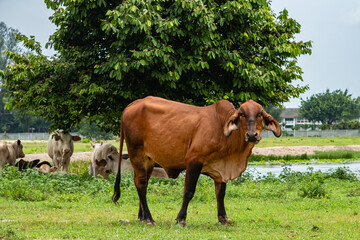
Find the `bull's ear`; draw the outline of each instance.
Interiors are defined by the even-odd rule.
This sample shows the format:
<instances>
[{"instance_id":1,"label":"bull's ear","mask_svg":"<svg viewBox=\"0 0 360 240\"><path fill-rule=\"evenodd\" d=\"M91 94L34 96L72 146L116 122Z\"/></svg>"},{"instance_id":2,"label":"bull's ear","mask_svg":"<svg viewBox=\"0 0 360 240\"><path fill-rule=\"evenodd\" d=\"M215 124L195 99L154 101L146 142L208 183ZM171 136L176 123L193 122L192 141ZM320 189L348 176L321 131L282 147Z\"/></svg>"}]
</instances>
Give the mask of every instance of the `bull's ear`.
<instances>
[{"instance_id":1,"label":"bull's ear","mask_svg":"<svg viewBox=\"0 0 360 240\"><path fill-rule=\"evenodd\" d=\"M94 150L95 146L94 143L91 141L91 146Z\"/></svg>"},{"instance_id":2,"label":"bull's ear","mask_svg":"<svg viewBox=\"0 0 360 240\"><path fill-rule=\"evenodd\" d=\"M239 129L240 127L240 117L242 114L241 110L239 109L231 116L230 117L227 121L224 127L224 135L227 137L229 137L233 131Z\"/></svg>"},{"instance_id":3,"label":"bull's ear","mask_svg":"<svg viewBox=\"0 0 360 240\"><path fill-rule=\"evenodd\" d=\"M21 144L21 140L17 140L17 145L20 146Z\"/></svg>"},{"instance_id":4,"label":"bull's ear","mask_svg":"<svg viewBox=\"0 0 360 240\"><path fill-rule=\"evenodd\" d=\"M72 140L75 141L80 141L81 139L81 137L77 136L72 136Z\"/></svg>"},{"instance_id":5,"label":"bull's ear","mask_svg":"<svg viewBox=\"0 0 360 240\"><path fill-rule=\"evenodd\" d=\"M263 120L262 124L264 128L264 129L272 131L276 137L280 137L282 132L279 123L269 114L264 111L266 110L262 110Z\"/></svg>"}]
</instances>

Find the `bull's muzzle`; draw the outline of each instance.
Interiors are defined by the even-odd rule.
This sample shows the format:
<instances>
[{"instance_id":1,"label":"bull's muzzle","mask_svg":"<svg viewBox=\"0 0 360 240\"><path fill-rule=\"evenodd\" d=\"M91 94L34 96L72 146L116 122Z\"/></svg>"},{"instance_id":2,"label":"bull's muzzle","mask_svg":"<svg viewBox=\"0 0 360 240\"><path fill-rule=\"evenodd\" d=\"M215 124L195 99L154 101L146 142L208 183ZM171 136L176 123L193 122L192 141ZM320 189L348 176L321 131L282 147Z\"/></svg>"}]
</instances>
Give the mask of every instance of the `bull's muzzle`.
<instances>
[{"instance_id":1,"label":"bull's muzzle","mask_svg":"<svg viewBox=\"0 0 360 240\"><path fill-rule=\"evenodd\" d=\"M256 144L261 140L261 138L260 134L259 134L256 132L247 132L245 135L245 141L248 142Z\"/></svg>"},{"instance_id":2,"label":"bull's muzzle","mask_svg":"<svg viewBox=\"0 0 360 240\"><path fill-rule=\"evenodd\" d=\"M64 154L66 154L70 152L70 149L65 149L63 150Z\"/></svg>"},{"instance_id":3,"label":"bull's muzzle","mask_svg":"<svg viewBox=\"0 0 360 240\"><path fill-rule=\"evenodd\" d=\"M63 149L62 156L63 157L65 157L70 154L70 149Z\"/></svg>"}]
</instances>

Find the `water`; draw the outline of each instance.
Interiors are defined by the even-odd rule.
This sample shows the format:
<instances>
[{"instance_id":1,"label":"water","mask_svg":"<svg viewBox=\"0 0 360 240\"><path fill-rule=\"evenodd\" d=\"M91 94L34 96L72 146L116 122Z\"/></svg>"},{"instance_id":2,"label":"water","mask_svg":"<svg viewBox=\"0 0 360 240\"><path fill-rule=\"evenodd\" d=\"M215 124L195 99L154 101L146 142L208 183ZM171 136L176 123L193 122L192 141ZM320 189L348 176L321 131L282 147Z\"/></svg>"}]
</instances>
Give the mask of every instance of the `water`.
<instances>
[{"instance_id":1,"label":"water","mask_svg":"<svg viewBox=\"0 0 360 240\"><path fill-rule=\"evenodd\" d=\"M309 169L307 168L313 168L314 172L319 170L322 172L326 172L330 170L331 169L336 169L340 167L345 167L356 174L356 176L360 178L360 162L355 162L353 163L335 163L327 164L329 163L321 164L295 164L273 165L264 165L258 166L252 165L248 165L246 172L250 172L254 174L254 176L262 176L267 175L268 171L276 175L274 176L279 176L279 174L283 171L284 167L290 168L292 171L305 172Z\"/></svg>"}]
</instances>

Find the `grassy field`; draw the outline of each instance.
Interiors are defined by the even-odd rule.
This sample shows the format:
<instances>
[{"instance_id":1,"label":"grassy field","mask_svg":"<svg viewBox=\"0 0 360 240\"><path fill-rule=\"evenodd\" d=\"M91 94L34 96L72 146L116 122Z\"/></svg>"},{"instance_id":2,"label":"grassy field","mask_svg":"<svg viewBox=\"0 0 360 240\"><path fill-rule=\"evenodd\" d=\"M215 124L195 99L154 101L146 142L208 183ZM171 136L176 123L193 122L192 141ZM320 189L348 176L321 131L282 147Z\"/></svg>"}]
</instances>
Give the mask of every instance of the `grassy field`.
<instances>
[{"instance_id":1,"label":"grassy field","mask_svg":"<svg viewBox=\"0 0 360 240\"><path fill-rule=\"evenodd\" d=\"M233 221L231 225L223 226L217 222L216 202L213 181L205 176L200 177L195 196L189 205L187 222L188 226L183 228L175 224L175 218L181 206L184 179L173 180L165 179L151 179L148 192L149 205L157 226L147 226L137 220L138 198L134 185L132 172L122 176L122 194L118 207L111 202L113 190L114 176L111 175L109 180L101 180L88 175L87 162L78 161L70 163L68 175L56 174L41 174L34 170L20 172L13 168L9 168L0 173L0 239L12 240L23 239L293 239L360 239L360 181L346 169L338 169L326 174L317 172L300 173L285 171L278 178L271 174L256 179L246 172L242 177L228 184L225 202L228 215ZM360 144L360 137L314 138L290 137L292 138L264 138L258 147L312 145L312 146ZM25 154L46 152L46 142L27 142L23 141ZM359 152L338 151L330 153L315 153L317 159L334 157L359 158ZM75 142L75 152L91 151L90 143ZM261 156L252 156L251 161L264 161ZM110 142L118 147L119 143L115 141ZM289 161L297 160L288 155ZM310 154L307 158L314 158Z\"/></svg>"},{"instance_id":2,"label":"grassy field","mask_svg":"<svg viewBox=\"0 0 360 240\"><path fill-rule=\"evenodd\" d=\"M187 222L188 226L183 228L175 224L174 220L181 206L184 179L173 180L163 179L151 179L148 194L149 205L157 226L149 226L137 220L138 200L131 173L122 176L122 194L118 207L111 202L114 178L103 180L92 178L83 169L87 167L80 165L71 170L75 175L48 174L42 175L33 170L22 173L11 167L0 175L0 239L149 239L308 239L360 239L360 183L347 169L340 169L326 174L310 171L306 173L284 172L279 178L269 175L260 179L253 179L248 176L229 183L225 200L228 216L233 220L233 224L226 226L217 223L215 194L212 180L207 177L200 177L194 198L189 205Z\"/></svg>"}]
</instances>

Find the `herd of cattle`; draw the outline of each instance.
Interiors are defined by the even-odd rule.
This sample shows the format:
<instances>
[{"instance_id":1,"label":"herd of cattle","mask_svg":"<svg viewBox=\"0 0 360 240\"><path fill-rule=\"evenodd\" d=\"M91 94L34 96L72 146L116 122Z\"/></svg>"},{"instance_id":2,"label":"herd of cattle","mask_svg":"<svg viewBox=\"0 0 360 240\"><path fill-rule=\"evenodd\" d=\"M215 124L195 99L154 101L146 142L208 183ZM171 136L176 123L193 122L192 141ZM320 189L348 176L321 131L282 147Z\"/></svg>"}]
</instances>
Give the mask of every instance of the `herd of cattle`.
<instances>
[{"instance_id":1,"label":"herd of cattle","mask_svg":"<svg viewBox=\"0 0 360 240\"><path fill-rule=\"evenodd\" d=\"M263 109L261 105L252 100L245 102L237 109L228 101L222 100L215 104L204 107L193 106L156 97L148 97L135 101L125 108L121 119L120 136L120 153L110 144L91 145L94 149L89 169L91 175L107 178L109 174L117 172L114 188L113 202L117 202L120 197L120 189L121 171L133 169L134 173L134 181L139 197L139 207L138 218L150 225L155 224L148 206L146 196L149 177L157 173L164 177L177 178L181 171L186 170L182 206L175 220L182 226L186 226L187 207L195 192L197 182L200 174L207 175L214 180L218 212L218 221L224 225L230 222L225 211L224 200L227 181L240 177L245 170L253 148L261 139L261 129L271 130L277 138L281 136L281 129L279 123ZM66 173L73 150L73 141L78 141L80 138L58 130L48 141L48 153L53 161L53 171L62 166L61 172ZM24 157L20 140L12 144L0 143L0 168L6 163L14 166L16 158ZM125 140L128 151L128 157L122 154L123 144ZM130 157L131 162L121 159ZM157 168L155 164L159 165L163 168ZM118 159L122 160L120 165Z\"/></svg>"},{"instance_id":2,"label":"herd of cattle","mask_svg":"<svg viewBox=\"0 0 360 240\"><path fill-rule=\"evenodd\" d=\"M47 151L49 156L52 160L53 166L47 161L40 161L40 159L36 159L31 161L26 161L21 159L16 162L16 159L25 157L21 140L16 140L13 144L8 144L4 141L0 141L0 169L4 168L6 164L17 167L21 170L28 168L35 168L44 173L55 173L61 166L61 172L65 174L68 172L68 168L74 149L74 141L78 141L82 139L78 136L73 136L69 133L65 133L61 130L57 130L50 135L47 146ZM89 165L89 173L90 175L107 179L109 175L117 172L119 163L119 153L116 147L111 144L104 144L102 142L99 144L91 144L93 151ZM132 171L132 167L127 154L122 155L121 167L121 171ZM167 178L167 173L161 168L155 167L152 176Z\"/></svg>"}]
</instances>

